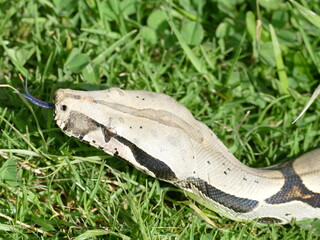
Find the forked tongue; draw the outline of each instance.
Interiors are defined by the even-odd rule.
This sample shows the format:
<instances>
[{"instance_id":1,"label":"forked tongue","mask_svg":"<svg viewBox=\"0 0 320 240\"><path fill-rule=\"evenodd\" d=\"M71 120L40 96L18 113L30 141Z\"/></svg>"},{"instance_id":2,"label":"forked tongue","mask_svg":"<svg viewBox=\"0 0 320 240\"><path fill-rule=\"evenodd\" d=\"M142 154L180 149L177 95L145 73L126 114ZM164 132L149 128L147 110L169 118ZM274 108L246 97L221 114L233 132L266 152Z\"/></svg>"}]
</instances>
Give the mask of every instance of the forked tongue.
<instances>
[{"instance_id":1,"label":"forked tongue","mask_svg":"<svg viewBox=\"0 0 320 240\"><path fill-rule=\"evenodd\" d=\"M28 81L26 78L25 87L25 93L27 94L18 93L20 92L14 92L23 97L32 103L43 108L50 109L54 109L54 104L45 102L45 101L40 100L34 97L29 93L28 88Z\"/></svg>"}]
</instances>

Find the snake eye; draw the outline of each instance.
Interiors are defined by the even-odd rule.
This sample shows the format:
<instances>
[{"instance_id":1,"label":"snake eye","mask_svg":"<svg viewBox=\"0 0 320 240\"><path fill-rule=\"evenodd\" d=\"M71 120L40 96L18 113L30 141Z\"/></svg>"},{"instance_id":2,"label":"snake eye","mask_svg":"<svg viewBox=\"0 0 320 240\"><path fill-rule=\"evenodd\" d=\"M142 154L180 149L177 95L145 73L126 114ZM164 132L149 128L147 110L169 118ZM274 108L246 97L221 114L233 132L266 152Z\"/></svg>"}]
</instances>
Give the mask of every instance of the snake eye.
<instances>
[{"instance_id":1,"label":"snake eye","mask_svg":"<svg viewBox=\"0 0 320 240\"><path fill-rule=\"evenodd\" d=\"M65 111L67 110L67 106L65 105L61 105L60 108L60 110Z\"/></svg>"}]
</instances>

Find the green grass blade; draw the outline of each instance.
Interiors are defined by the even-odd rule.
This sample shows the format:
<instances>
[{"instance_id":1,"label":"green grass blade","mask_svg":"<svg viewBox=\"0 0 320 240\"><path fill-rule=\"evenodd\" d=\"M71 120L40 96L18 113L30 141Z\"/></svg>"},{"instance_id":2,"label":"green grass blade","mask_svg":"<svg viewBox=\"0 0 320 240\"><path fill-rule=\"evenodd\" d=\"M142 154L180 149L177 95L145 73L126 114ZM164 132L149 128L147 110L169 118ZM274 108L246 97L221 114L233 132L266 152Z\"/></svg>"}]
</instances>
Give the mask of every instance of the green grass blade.
<instances>
[{"instance_id":1,"label":"green grass blade","mask_svg":"<svg viewBox=\"0 0 320 240\"><path fill-rule=\"evenodd\" d=\"M304 17L311 23L320 29L320 17L314 12L301 5L295 1L291 0L290 2L297 8L303 17Z\"/></svg>"},{"instance_id":2,"label":"green grass blade","mask_svg":"<svg viewBox=\"0 0 320 240\"><path fill-rule=\"evenodd\" d=\"M131 36L137 32L137 30L132 30L132 31L128 33L121 38L110 46L110 47L105 50L95 58L94 58L92 62L95 64L98 64L105 60L105 58L109 56L115 49L126 43L127 43Z\"/></svg>"},{"instance_id":3,"label":"green grass blade","mask_svg":"<svg viewBox=\"0 0 320 240\"><path fill-rule=\"evenodd\" d=\"M278 74L281 85L279 91L283 94L288 94L288 90L289 84L287 75L285 69L281 52L280 45L278 41L278 39L274 29L272 25L270 23L269 27L272 40L273 47L276 63Z\"/></svg>"},{"instance_id":4,"label":"green grass blade","mask_svg":"<svg viewBox=\"0 0 320 240\"><path fill-rule=\"evenodd\" d=\"M3 40L0 36L0 43L4 49L11 61L22 75L25 77L27 77L28 73L27 69L23 67L23 64L18 60L19 59L15 57L10 54L9 50L6 45L3 41Z\"/></svg>"},{"instance_id":5,"label":"green grass blade","mask_svg":"<svg viewBox=\"0 0 320 240\"><path fill-rule=\"evenodd\" d=\"M311 105L316 99L320 94L320 85L318 85L318 86L314 92L301 112L293 122L292 122L293 124L299 120L305 113Z\"/></svg>"},{"instance_id":6,"label":"green grass blade","mask_svg":"<svg viewBox=\"0 0 320 240\"><path fill-rule=\"evenodd\" d=\"M166 15L166 19L179 42L182 48L187 56L190 60L193 65L198 72L202 74L208 74L208 73L205 62L200 59L196 56L183 38L181 34L174 23L172 17L169 13L169 11L165 11Z\"/></svg>"}]
</instances>

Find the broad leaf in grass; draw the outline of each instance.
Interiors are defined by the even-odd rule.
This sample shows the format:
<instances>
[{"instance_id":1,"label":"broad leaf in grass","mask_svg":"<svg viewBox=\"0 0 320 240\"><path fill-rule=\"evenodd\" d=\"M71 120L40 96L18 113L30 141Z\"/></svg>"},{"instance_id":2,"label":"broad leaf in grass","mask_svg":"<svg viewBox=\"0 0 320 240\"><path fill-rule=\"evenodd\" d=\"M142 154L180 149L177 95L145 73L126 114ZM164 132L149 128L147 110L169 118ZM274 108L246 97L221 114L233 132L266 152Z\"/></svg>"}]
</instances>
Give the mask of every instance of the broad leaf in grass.
<instances>
[{"instance_id":1,"label":"broad leaf in grass","mask_svg":"<svg viewBox=\"0 0 320 240\"><path fill-rule=\"evenodd\" d=\"M13 186L21 185L20 184L20 177L17 173L17 166L16 161L10 158L1 166L0 171L0 181L7 183Z\"/></svg>"},{"instance_id":2,"label":"broad leaf in grass","mask_svg":"<svg viewBox=\"0 0 320 240\"><path fill-rule=\"evenodd\" d=\"M74 48L69 55L69 56L65 64L65 67L73 73L78 73L82 71L89 63L89 57L83 54L81 54L79 49L75 48Z\"/></svg>"},{"instance_id":3,"label":"broad leaf in grass","mask_svg":"<svg viewBox=\"0 0 320 240\"><path fill-rule=\"evenodd\" d=\"M165 29L169 28L168 27L168 23L166 21L166 17L164 12L160 10L154 10L149 16L147 20L147 25L151 28L155 29L158 33L163 33Z\"/></svg>"},{"instance_id":4,"label":"broad leaf in grass","mask_svg":"<svg viewBox=\"0 0 320 240\"><path fill-rule=\"evenodd\" d=\"M100 82L99 70L99 66L98 65L94 65L91 63L89 63L82 71L82 72L84 79L90 83L95 84L99 84Z\"/></svg>"},{"instance_id":5,"label":"broad leaf in grass","mask_svg":"<svg viewBox=\"0 0 320 240\"><path fill-rule=\"evenodd\" d=\"M184 23L182 26L181 33L182 36L189 45L193 45L194 46L199 44L202 42L204 35L204 31L202 26L199 22L191 21L187 21L185 25Z\"/></svg>"},{"instance_id":6,"label":"broad leaf in grass","mask_svg":"<svg viewBox=\"0 0 320 240\"><path fill-rule=\"evenodd\" d=\"M155 30L149 27L143 27L141 30L141 35L149 44L154 45L158 42L158 38Z\"/></svg>"}]
</instances>

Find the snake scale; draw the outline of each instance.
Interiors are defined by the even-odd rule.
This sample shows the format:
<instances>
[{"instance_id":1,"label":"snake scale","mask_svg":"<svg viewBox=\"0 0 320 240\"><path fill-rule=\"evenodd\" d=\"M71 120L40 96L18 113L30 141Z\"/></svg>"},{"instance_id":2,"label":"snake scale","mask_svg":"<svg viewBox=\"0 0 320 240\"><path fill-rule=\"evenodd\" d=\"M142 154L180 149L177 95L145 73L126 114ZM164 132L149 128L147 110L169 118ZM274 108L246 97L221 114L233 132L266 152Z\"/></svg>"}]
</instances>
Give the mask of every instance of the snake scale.
<instances>
[{"instance_id":1,"label":"snake scale","mask_svg":"<svg viewBox=\"0 0 320 240\"><path fill-rule=\"evenodd\" d=\"M20 94L37 105L54 109L56 123L66 135L76 138L104 151L127 161L140 170L151 176L168 182L184 190L203 204L213 210L234 220L253 220L262 223L270 223L285 224L294 219L298 221L306 219L320 218L320 149L314 150L284 164L258 169L251 168L243 164L238 160L206 125L196 120L192 115L189 110L167 95L153 92L133 90L123 90L116 88L111 88L106 90L94 91L79 91L67 89L58 89L55 94L55 100L54 104L44 102L31 96L26 88L26 94Z\"/></svg>"}]
</instances>

